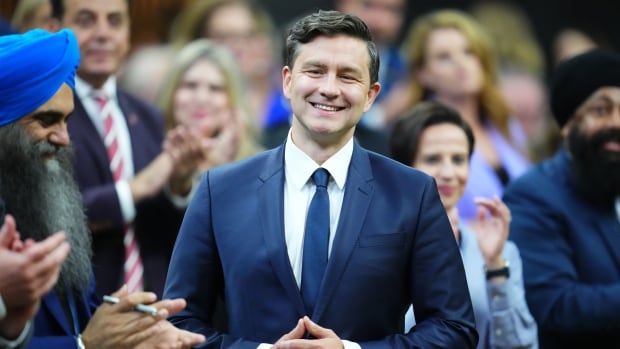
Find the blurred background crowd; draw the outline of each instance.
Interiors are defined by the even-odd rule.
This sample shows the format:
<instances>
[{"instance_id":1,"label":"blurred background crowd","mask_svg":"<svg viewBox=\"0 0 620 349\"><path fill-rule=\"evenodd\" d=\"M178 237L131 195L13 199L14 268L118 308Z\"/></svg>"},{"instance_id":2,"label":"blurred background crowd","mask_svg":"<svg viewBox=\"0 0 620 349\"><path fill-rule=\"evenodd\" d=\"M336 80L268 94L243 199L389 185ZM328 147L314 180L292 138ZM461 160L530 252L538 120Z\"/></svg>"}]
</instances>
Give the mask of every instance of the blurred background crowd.
<instances>
[{"instance_id":1,"label":"blurred background crowd","mask_svg":"<svg viewBox=\"0 0 620 349\"><path fill-rule=\"evenodd\" d=\"M123 277L121 232L126 234L128 224L135 228L145 272L136 289L149 288L161 295L168 261L185 206L201 174L216 166L239 160L284 143L290 128L291 108L281 89L282 43L287 28L299 17L317 9L334 9L359 16L370 28L379 51L381 93L372 108L362 118L354 134L363 147L391 157L434 176L461 249L474 303L478 322L499 321L489 300L498 289L486 286L480 263L498 271L508 260L516 293L508 297L513 306L505 319L514 323L524 346L537 346L536 325L525 303L519 251L508 239L512 215L501 199L505 188L532 166L554 155L562 143L561 131L550 112L548 82L557 63L596 47L612 50L620 45L616 19L620 3L600 0L582 1L529 1L335 0L278 1L274 0L130 0L130 43L124 42L122 24L111 17L100 27L87 28L94 19L66 10L66 18L52 6L52 0L0 0L0 30L4 35L39 28L54 31L66 26L74 28L81 45L114 45L118 56L109 68L97 63L97 53L82 56L76 93L84 105L76 108L76 114L105 114L107 100L91 96L91 89L107 92L127 119L129 133L123 136L128 147L147 149L143 155L133 151L134 166L98 183L94 158L87 151L93 135L106 136L100 128L89 136L76 115L69 128L77 155L76 170L94 240L94 266L100 293L108 293L117 288ZM433 148L432 140L449 139L452 131L461 139L451 160L454 171L442 187L441 159L424 155ZM134 113L154 115L155 136L133 133ZM117 196L111 205L101 195L105 182ZM502 333L481 333L501 344ZM159 239L152 239L145 232L165 231ZM101 231L119 230L114 241ZM537 321L547 315L533 312ZM472 246L472 254L467 258L466 246ZM433 122L430 114L443 116ZM126 191L119 182L129 181Z\"/></svg>"}]
</instances>

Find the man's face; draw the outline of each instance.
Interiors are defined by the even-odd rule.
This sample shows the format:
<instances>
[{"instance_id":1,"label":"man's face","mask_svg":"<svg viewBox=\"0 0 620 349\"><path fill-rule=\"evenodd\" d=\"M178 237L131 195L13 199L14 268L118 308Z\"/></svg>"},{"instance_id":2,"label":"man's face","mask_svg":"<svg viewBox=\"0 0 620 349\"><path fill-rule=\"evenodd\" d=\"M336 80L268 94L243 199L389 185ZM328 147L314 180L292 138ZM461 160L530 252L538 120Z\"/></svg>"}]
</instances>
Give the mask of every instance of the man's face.
<instances>
[{"instance_id":1,"label":"man's face","mask_svg":"<svg viewBox=\"0 0 620 349\"><path fill-rule=\"evenodd\" d=\"M610 203L616 196L620 195L620 87L605 87L599 89L594 93L579 107L572 120L568 123L563 131L568 137L568 147L574 161L574 167L578 187L582 193L595 201L606 204Z\"/></svg>"},{"instance_id":2,"label":"man's face","mask_svg":"<svg viewBox=\"0 0 620 349\"><path fill-rule=\"evenodd\" d=\"M589 140L592 147L603 156L620 161L620 88L616 87L604 87L599 89L594 93L579 107L574 118L569 125L569 127L575 128L578 133Z\"/></svg>"},{"instance_id":3,"label":"man's face","mask_svg":"<svg viewBox=\"0 0 620 349\"><path fill-rule=\"evenodd\" d=\"M7 209L16 219L22 238L40 241L60 230L65 231L71 245L71 252L65 261L56 286L56 290L63 292L71 288L75 290L86 290L91 271L90 258L90 236L86 223L81 195L73 175L72 153L65 125L67 116L73 110L73 101L71 89L64 84L51 99L31 114L14 123L0 127L0 184L0 196L6 201Z\"/></svg>"},{"instance_id":4,"label":"man's face","mask_svg":"<svg viewBox=\"0 0 620 349\"><path fill-rule=\"evenodd\" d=\"M88 82L95 85L106 80L110 76L117 72L129 49L129 31L130 19L126 0L64 0L64 14L62 20L62 25L71 28L76 35L80 46L81 60L78 74Z\"/></svg>"},{"instance_id":5,"label":"man's face","mask_svg":"<svg viewBox=\"0 0 620 349\"><path fill-rule=\"evenodd\" d=\"M68 146L70 142L69 135L67 129L67 120L74 108L73 93L71 89L67 84L63 84L53 97L46 102L29 115L17 121L35 141L50 144L49 151L44 156L48 159L53 159L58 149Z\"/></svg>"},{"instance_id":6,"label":"man's face","mask_svg":"<svg viewBox=\"0 0 620 349\"><path fill-rule=\"evenodd\" d=\"M380 89L378 82L371 85L369 69L370 59L365 41L343 35L338 35L332 37L320 36L308 43L300 45L293 67L286 66L282 69L284 94L290 100L294 115L292 126L293 138L296 142L305 140L324 145L338 145L346 143L353 134L355 126L364 112L370 108Z\"/></svg>"}]
</instances>

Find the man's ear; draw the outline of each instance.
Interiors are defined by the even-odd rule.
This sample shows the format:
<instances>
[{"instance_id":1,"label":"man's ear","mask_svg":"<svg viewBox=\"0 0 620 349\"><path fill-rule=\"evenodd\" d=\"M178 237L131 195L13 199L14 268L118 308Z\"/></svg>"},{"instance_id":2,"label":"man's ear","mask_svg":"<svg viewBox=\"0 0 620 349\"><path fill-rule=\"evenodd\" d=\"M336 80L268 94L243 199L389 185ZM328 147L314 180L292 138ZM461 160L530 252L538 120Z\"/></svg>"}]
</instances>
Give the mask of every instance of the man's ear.
<instances>
[{"instance_id":1,"label":"man's ear","mask_svg":"<svg viewBox=\"0 0 620 349\"><path fill-rule=\"evenodd\" d=\"M288 66L284 66L282 69L282 84L283 92L284 96L288 99L290 99L290 93L289 95L290 86L292 79L292 69Z\"/></svg>"},{"instance_id":2,"label":"man's ear","mask_svg":"<svg viewBox=\"0 0 620 349\"><path fill-rule=\"evenodd\" d=\"M364 112L368 111L376 99L380 92L381 88L381 86L379 82L374 82L370 87L368 91L367 97L367 101L364 107Z\"/></svg>"}]
</instances>

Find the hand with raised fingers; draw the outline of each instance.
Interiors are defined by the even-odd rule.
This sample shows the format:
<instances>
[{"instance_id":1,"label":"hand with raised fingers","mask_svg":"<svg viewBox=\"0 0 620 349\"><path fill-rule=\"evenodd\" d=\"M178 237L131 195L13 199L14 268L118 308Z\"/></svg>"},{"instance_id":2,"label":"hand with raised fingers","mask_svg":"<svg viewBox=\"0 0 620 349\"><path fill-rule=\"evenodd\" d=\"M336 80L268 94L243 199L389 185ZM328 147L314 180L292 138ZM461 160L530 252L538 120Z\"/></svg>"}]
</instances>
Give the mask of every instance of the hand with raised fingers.
<instances>
[{"instance_id":1,"label":"hand with raised fingers","mask_svg":"<svg viewBox=\"0 0 620 349\"><path fill-rule=\"evenodd\" d=\"M502 252L509 235L509 228L511 217L510 210L497 196L491 199L485 198L475 198L475 201L478 206L478 212L476 220L472 223L472 227L477 236L478 243L488 269L494 269L501 268L505 263L502 256Z\"/></svg>"},{"instance_id":2,"label":"hand with raised fingers","mask_svg":"<svg viewBox=\"0 0 620 349\"><path fill-rule=\"evenodd\" d=\"M183 125L180 125L168 132L164 144L164 151L170 155L174 164L172 173L169 181L169 185L172 193L183 196L191 191L194 176L197 172L200 165L206 160L206 153L204 145L204 141L198 130L191 129Z\"/></svg>"}]
</instances>

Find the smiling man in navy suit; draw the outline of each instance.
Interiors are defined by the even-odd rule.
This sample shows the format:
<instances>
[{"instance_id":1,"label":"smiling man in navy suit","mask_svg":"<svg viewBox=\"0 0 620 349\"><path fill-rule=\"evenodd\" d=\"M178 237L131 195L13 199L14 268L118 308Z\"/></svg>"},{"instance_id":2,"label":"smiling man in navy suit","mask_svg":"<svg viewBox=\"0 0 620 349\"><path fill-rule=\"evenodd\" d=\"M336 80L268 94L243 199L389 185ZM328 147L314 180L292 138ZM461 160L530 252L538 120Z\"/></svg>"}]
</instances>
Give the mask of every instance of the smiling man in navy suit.
<instances>
[{"instance_id":1,"label":"smiling man in navy suit","mask_svg":"<svg viewBox=\"0 0 620 349\"><path fill-rule=\"evenodd\" d=\"M362 148L353 141L354 130L363 113L370 108L381 88L377 80L379 64L376 49L366 26L359 18L332 11L321 11L299 20L289 32L286 45L286 65L282 68L284 94L290 101L295 115L286 144L245 161L213 170L206 174L186 214L173 254L165 290L166 297L186 297L187 309L170 320L177 326L206 335L208 347L274 347L302 348L314 346L329 348L390 347L398 348L417 347L474 348L478 339L462 264L433 180L419 172ZM217 296L224 295L229 326L225 332L216 330L211 321ZM412 302L416 311L417 327L403 334L403 315Z\"/></svg>"}]
</instances>

